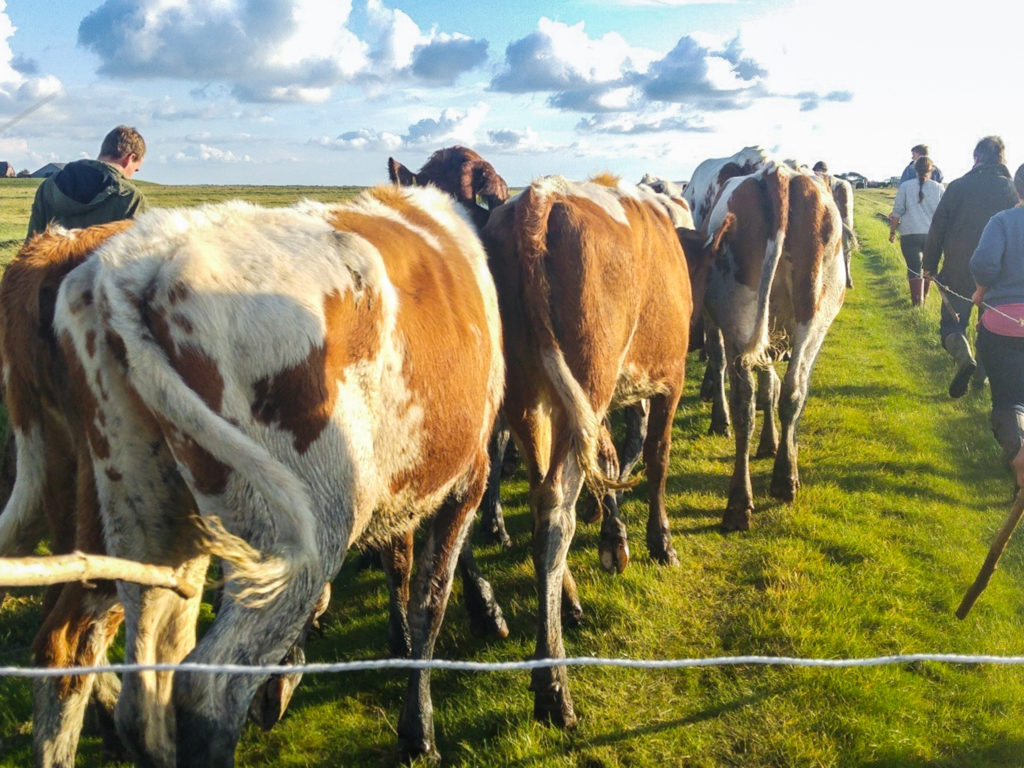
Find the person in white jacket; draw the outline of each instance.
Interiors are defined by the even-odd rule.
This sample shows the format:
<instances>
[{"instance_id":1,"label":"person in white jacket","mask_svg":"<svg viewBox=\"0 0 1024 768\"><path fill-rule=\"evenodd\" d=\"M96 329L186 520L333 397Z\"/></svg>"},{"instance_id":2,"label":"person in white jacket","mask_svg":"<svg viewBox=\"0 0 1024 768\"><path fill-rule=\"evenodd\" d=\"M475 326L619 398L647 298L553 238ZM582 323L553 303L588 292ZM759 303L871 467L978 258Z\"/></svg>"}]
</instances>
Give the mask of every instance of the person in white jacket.
<instances>
[{"instance_id":1,"label":"person in white jacket","mask_svg":"<svg viewBox=\"0 0 1024 768\"><path fill-rule=\"evenodd\" d=\"M944 191L942 185L930 178L934 166L928 156L921 156L914 163L916 178L901 183L898 189L893 208L889 217L890 225L889 241L893 243L897 230L900 235L900 245L907 269L907 275L912 305L916 307L922 304L927 294L928 284L922 277L922 261L925 243L933 215Z\"/></svg>"}]
</instances>

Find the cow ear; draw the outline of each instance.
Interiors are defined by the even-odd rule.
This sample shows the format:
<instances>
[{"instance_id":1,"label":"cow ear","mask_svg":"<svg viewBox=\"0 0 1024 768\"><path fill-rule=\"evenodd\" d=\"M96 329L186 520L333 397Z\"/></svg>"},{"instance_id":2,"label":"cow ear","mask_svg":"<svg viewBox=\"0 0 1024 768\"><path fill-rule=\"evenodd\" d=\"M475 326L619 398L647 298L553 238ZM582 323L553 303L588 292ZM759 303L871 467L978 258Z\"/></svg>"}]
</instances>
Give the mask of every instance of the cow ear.
<instances>
[{"instance_id":1,"label":"cow ear","mask_svg":"<svg viewBox=\"0 0 1024 768\"><path fill-rule=\"evenodd\" d=\"M725 245L732 242L735 237L738 225L736 215L729 211L725 216L723 221L713 238L713 253L720 254Z\"/></svg>"},{"instance_id":2,"label":"cow ear","mask_svg":"<svg viewBox=\"0 0 1024 768\"><path fill-rule=\"evenodd\" d=\"M388 162L388 171L391 182L403 186L414 186L417 184L416 175L411 172L402 164L398 162L393 158L389 157Z\"/></svg>"}]
</instances>

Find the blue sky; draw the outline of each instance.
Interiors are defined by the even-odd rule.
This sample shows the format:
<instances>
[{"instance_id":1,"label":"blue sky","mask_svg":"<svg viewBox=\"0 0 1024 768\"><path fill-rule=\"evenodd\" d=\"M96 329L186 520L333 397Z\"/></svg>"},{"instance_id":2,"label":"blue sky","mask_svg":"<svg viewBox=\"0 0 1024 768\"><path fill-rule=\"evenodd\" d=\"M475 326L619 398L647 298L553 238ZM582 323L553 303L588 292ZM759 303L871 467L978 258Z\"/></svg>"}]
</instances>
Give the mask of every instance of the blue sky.
<instances>
[{"instance_id":1,"label":"blue sky","mask_svg":"<svg viewBox=\"0 0 1024 768\"><path fill-rule=\"evenodd\" d=\"M809 163L824 158L833 171L855 170L877 179L898 174L909 159L909 146L924 141L948 179L967 171L976 139L995 132L1006 141L1011 172L1024 157L1024 109L1004 91L1018 69L1011 42L999 44L1000 19L1013 26L1016 7L1002 0L975 0L968 5L881 0L746 0L696 3L685 0L591 0L491 2L480 0L120 0L0 0L0 160L32 171L48 162L95 156L102 135L118 122L138 126L150 148L138 178L159 183L370 184L384 181L389 154L415 169L437 148L461 142L481 152L513 186L552 172L580 179L606 170L636 181L646 172L684 181L698 162L754 144Z\"/></svg>"}]
</instances>

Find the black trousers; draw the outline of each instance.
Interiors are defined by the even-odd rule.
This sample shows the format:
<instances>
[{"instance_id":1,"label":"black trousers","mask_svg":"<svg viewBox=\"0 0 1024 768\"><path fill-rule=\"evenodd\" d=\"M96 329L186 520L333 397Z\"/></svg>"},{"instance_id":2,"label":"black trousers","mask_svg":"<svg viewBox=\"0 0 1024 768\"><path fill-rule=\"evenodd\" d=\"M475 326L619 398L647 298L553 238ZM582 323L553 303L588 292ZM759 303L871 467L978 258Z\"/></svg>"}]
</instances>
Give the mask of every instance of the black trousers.
<instances>
[{"instance_id":1,"label":"black trousers","mask_svg":"<svg viewBox=\"0 0 1024 768\"><path fill-rule=\"evenodd\" d=\"M977 340L977 353L988 375L991 391L993 409L1002 408L1016 410L1024 413L1024 338L998 335L990 332L979 324Z\"/></svg>"}]
</instances>

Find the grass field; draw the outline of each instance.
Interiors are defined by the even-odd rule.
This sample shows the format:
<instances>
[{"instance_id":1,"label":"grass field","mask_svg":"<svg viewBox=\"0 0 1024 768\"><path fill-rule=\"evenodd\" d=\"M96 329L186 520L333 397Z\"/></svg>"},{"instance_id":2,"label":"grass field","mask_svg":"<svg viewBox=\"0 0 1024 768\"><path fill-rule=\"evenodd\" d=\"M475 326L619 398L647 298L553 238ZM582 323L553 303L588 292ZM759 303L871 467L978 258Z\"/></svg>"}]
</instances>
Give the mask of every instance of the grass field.
<instances>
[{"instance_id":1,"label":"grass field","mask_svg":"<svg viewBox=\"0 0 1024 768\"><path fill-rule=\"evenodd\" d=\"M1011 655L1024 653L1024 544L1012 542L991 584L965 622L952 615L1008 509L1012 484L988 427L988 391L951 401L945 393L953 366L937 340L938 296L933 292L923 310L910 309L901 257L875 213L889 211L891 192L858 191L855 214L863 251L854 255L854 284L821 352L800 434L802 490L788 506L767 497L770 461L752 462L757 509L750 532L725 535L718 530L731 466L732 439L706 436L710 409L696 395L702 368L694 359L676 425L668 503L679 568L654 566L644 551L644 484L623 509L633 544L633 562L623 575L609 577L597 564L597 527L580 525L570 558L586 612L583 625L566 633L567 655L658 659L747 655L843 658L926 652ZM571 733L533 723L528 673L435 673L433 690L440 751L448 765L587 768L630 766L758 767L831 766L934 768L1024 766L1024 667L921 663L852 669L739 666L657 671L570 669L570 683L581 722ZM402 672L306 676L284 721L268 734L247 725L238 752L239 766L385 766L395 763L395 729L405 685ZM457 584L436 651L439 658L489 661L526 659L533 653L536 605L528 540L530 525L522 474L505 486L506 514L515 545L509 552L482 545L477 553L509 620L512 635L504 642L472 639ZM338 577L324 632L306 650L310 662L384 657L387 606L383 575L356 569L353 557ZM31 764L31 685L21 680L0 679L0 767ZM0 609L0 665L27 665L39 594L22 589ZM31 187L1 187L0 238L19 238L17 222L26 220ZM265 189L174 188L161 203L178 205L227 193L268 200ZM79 752L81 766L105 765L98 739L86 737ZM156 203L164 188L145 190Z\"/></svg>"}]
</instances>

